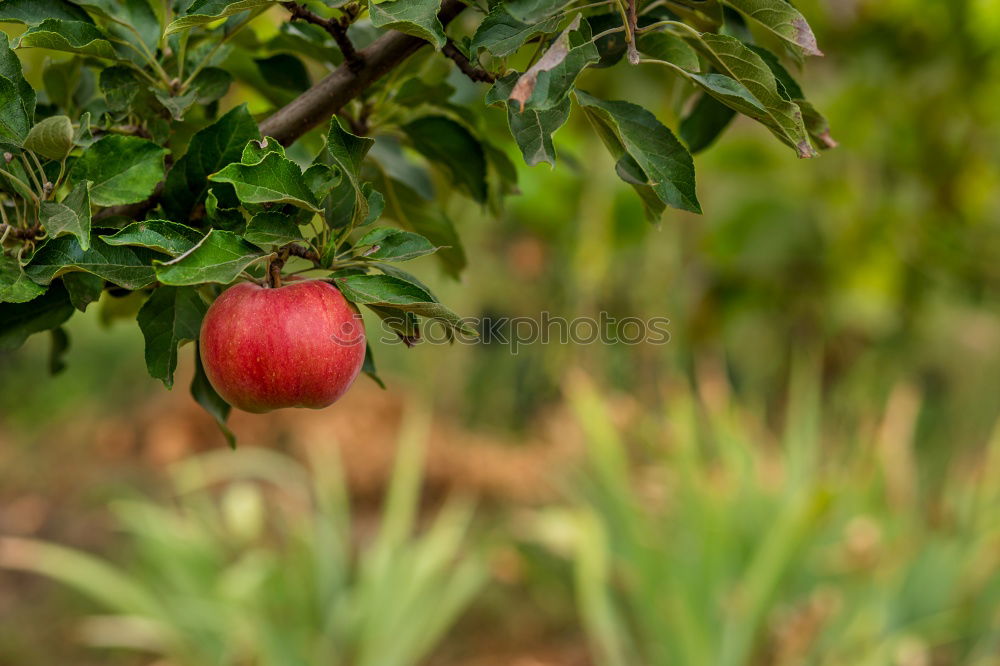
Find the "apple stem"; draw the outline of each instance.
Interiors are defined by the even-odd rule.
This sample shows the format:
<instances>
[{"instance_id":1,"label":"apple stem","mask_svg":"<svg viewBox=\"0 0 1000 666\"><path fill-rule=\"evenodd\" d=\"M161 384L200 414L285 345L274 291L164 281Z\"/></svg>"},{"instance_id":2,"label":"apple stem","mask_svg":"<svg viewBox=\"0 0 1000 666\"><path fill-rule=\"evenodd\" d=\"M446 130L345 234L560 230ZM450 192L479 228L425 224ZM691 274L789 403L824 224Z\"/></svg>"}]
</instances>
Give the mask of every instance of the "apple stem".
<instances>
[{"instance_id":1,"label":"apple stem","mask_svg":"<svg viewBox=\"0 0 1000 666\"><path fill-rule=\"evenodd\" d=\"M290 253L289 247L285 247L278 251L270 263L268 269L267 279L268 285L272 288L278 288L282 286L281 271Z\"/></svg>"},{"instance_id":2,"label":"apple stem","mask_svg":"<svg viewBox=\"0 0 1000 666\"><path fill-rule=\"evenodd\" d=\"M281 267L278 260L274 260L269 267L268 277L267 282L269 287L274 288L278 288L282 286L281 273Z\"/></svg>"}]
</instances>

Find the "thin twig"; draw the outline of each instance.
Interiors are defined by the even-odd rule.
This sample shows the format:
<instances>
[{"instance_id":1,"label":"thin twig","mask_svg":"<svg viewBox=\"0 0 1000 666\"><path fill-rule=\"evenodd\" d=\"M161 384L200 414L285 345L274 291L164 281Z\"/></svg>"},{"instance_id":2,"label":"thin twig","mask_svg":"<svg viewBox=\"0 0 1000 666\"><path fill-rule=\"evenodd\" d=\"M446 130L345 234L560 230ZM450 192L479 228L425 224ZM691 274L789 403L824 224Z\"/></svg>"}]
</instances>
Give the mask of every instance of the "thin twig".
<instances>
[{"instance_id":1,"label":"thin twig","mask_svg":"<svg viewBox=\"0 0 1000 666\"><path fill-rule=\"evenodd\" d=\"M365 64L362 57L347 34L347 29L353 20L354 15L351 11L346 13L338 19L326 19L313 12L297 2L289 1L281 3L291 14L291 20L301 20L321 27L334 39L343 55L348 67L353 71L357 71Z\"/></svg>"},{"instance_id":2,"label":"thin twig","mask_svg":"<svg viewBox=\"0 0 1000 666\"><path fill-rule=\"evenodd\" d=\"M33 240L42 234L42 225L36 224L31 227L23 229L12 226L6 223L0 223L0 233L6 237L22 240Z\"/></svg>"},{"instance_id":3,"label":"thin twig","mask_svg":"<svg viewBox=\"0 0 1000 666\"><path fill-rule=\"evenodd\" d=\"M285 247L290 256L295 256L314 262L319 262L319 255L314 250L302 247L302 246L292 244Z\"/></svg>"},{"instance_id":4,"label":"thin twig","mask_svg":"<svg viewBox=\"0 0 1000 666\"><path fill-rule=\"evenodd\" d=\"M628 7L627 16L623 17L627 22L626 38L627 44L627 58L630 64L635 65L639 63L640 57L636 44L637 38L637 0L627 0Z\"/></svg>"},{"instance_id":5,"label":"thin twig","mask_svg":"<svg viewBox=\"0 0 1000 666\"><path fill-rule=\"evenodd\" d=\"M477 81L491 83L495 82L495 77L487 71L479 67L474 66L459 48L455 45L451 39L448 40L442 49L443 54L455 62L459 69L468 77L473 81Z\"/></svg>"}]
</instances>

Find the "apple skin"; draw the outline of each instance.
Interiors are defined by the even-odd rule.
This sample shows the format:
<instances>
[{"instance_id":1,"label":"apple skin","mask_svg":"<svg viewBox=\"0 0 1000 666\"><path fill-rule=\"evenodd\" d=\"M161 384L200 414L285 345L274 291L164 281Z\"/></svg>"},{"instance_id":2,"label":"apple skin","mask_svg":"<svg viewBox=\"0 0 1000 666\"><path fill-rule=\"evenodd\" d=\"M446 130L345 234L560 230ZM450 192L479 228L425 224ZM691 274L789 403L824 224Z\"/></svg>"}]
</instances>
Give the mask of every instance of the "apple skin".
<instances>
[{"instance_id":1,"label":"apple skin","mask_svg":"<svg viewBox=\"0 0 1000 666\"><path fill-rule=\"evenodd\" d=\"M356 308L330 283L318 280L296 280L274 289L247 282L240 283L226 290L209 308L203 320L200 335L200 355L206 374L212 386L231 405L247 412L258 413L289 407L324 408L336 401L348 390L360 372L365 357L366 345L363 321Z\"/></svg>"}]
</instances>

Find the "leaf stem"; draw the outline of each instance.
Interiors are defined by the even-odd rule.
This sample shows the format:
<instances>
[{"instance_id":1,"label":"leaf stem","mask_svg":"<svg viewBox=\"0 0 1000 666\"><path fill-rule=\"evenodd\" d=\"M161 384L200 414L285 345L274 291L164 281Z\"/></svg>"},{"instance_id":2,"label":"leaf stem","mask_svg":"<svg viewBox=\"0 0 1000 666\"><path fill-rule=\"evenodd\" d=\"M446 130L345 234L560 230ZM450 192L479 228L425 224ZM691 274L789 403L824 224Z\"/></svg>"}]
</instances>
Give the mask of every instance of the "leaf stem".
<instances>
[{"instance_id":1,"label":"leaf stem","mask_svg":"<svg viewBox=\"0 0 1000 666\"><path fill-rule=\"evenodd\" d=\"M637 29L636 32L641 34L662 27L671 27L680 28L700 40L702 34L692 27L684 23L670 20L662 20Z\"/></svg>"},{"instance_id":2,"label":"leaf stem","mask_svg":"<svg viewBox=\"0 0 1000 666\"><path fill-rule=\"evenodd\" d=\"M65 169L68 156L63 158L60 164L60 167L56 181L53 187L53 192L55 192L62 184L65 173Z\"/></svg>"},{"instance_id":3,"label":"leaf stem","mask_svg":"<svg viewBox=\"0 0 1000 666\"><path fill-rule=\"evenodd\" d=\"M49 194L55 189L51 182L49 182L43 166L36 154L32 151L28 151L38 170L37 172L41 179L41 191L42 199L47 199Z\"/></svg>"},{"instance_id":4,"label":"leaf stem","mask_svg":"<svg viewBox=\"0 0 1000 666\"><path fill-rule=\"evenodd\" d=\"M0 201L0 218L7 229L4 234L4 239L6 239L10 226L6 213L6 204L4 201ZM0 240L0 245L2 245L2 240Z\"/></svg>"},{"instance_id":5,"label":"leaf stem","mask_svg":"<svg viewBox=\"0 0 1000 666\"><path fill-rule=\"evenodd\" d=\"M141 56L145 59L150 66L157 72L165 84L170 85L170 78L145 43L141 35L135 27L129 23L114 17L109 14L108 16L111 21L124 27L134 35L141 49L137 49L131 42L125 41L123 43L128 45Z\"/></svg>"},{"instance_id":6,"label":"leaf stem","mask_svg":"<svg viewBox=\"0 0 1000 666\"><path fill-rule=\"evenodd\" d=\"M235 26L216 43L205 56L202 60L192 71L188 77L181 85L178 94L183 94L193 81L195 77L199 74L223 45L267 9L267 6L251 11L247 17Z\"/></svg>"},{"instance_id":7,"label":"leaf stem","mask_svg":"<svg viewBox=\"0 0 1000 666\"><path fill-rule=\"evenodd\" d=\"M616 33L625 31L626 28L623 26L619 26L605 30L591 38L590 42L595 42L604 37L608 35Z\"/></svg>"},{"instance_id":8,"label":"leaf stem","mask_svg":"<svg viewBox=\"0 0 1000 666\"><path fill-rule=\"evenodd\" d=\"M602 0L602 1L581 5L582 6L571 7L556 14L553 16L561 17L570 14L574 12L608 5L616 3L619 0Z\"/></svg>"},{"instance_id":9,"label":"leaf stem","mask_svg":"<svg viewBox=\"0 0 1000 666\"><path fill-rule=\"evenodd\" d=\"M36 192L40 195L44 195L44 191L42 185L24 152L21 152L20 157L25 169L36 188Z\"/></svg>"},{"instance_id":10,"label":"leaf stem","mask_svg":"<svg viewBox=\"0 0 1000 666\"><path fill-rule=\"evenodd\" d=\"M0 168L0 173L22 186L22 187L35 202L36 206L39 204L39 200L30 186L22 180L7 170Z\"/></svg>"}]
</instances>

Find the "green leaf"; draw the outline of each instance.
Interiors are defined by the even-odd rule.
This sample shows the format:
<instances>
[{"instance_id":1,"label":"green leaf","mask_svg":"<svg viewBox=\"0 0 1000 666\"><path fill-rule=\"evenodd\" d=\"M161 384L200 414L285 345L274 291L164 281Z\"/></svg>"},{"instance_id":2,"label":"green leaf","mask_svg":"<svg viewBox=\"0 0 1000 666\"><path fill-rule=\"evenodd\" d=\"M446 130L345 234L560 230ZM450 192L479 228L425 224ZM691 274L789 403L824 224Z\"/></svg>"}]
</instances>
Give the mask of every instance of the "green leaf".
<instances>
[{"instance_id":1,"label":"green leaf","mask_svg":"<svg viewBox=\"0 0 1000 666\"><path fill-rule=\"evenodd\" d=\"M221 117L214 123L196 133L191 139L186 153L174 165L168 173L164 188L163 205L168 216L176 220L187 220L193 208L206 194L210 184L207 179L209 175L218 171L228 164L239 161L244 148L250 140L260 139L259 131L245 103L233 109Z\"/></svg>"},{"instance_id":2,"label":"green leaf","mask_svg":"<svg viewBox=\"0 0 1000 666\"><path fill-rule=\"evenodd\" d=\"M168 35L212 22L244 11L262 9L274 4L276 0L195 0L187 9L184 15L172 21L167 27L165 32Z\"/></svg>"},{"instance_id":3,"label":"green leaf","mask_svg":"<svg viewBox=\"0 0 1000 666\"><path fill-rule=\"evenodd\" d=\"M838 142L832 137L829 123L825 116L821 113L809 102L803 99L800 99L795 101L799 107L803 115L803 119L807 130L809 134L820 149L831 149L838 146Z\"/></svg>"},{"instance_id":4,"label":"green leaf","mask_svg":"<svg viewBox=\"0 0 1000 666\"><path fill-rule=\"evenodd\" d=\"M365 183L362 187L362 194L364 195L368 209L368 214L358 226L364 226L372 223L381 217L385 207L385 203L384 196L369 183Z\"/></svg>"},{"instance_id":5,"label":"green leaf","mask_svg":"<svg viewBox=\"0 0 1000 666\"><path fill-rule=\"evenodd\" d=\"M620 13L615 10L610 12L586 16L585 19L588 23L592 33L596 35L603 34L600 38L595 39L595 44L601 59L593 67L600 68L611 67L621 61L628 51L625 32L621 29L624 24ZM648 18L648 15L640 17L640 28L642 19Z\"/></svg>"},{"instance_id":6,"label":"green leaf","mask_svg":"<svg viewBox=\"0 0 1000 666\"><path fill-rule=\"evenodd\" d=\"M244 238L251 243L261 247L280 246L290 243L304 240L294 217L286 214L274 211L264 211L253 216L247 226Z\"/></svg>"},{"instance_id":7,"label":"green leaf","mask_svg":"<svg viewBox=\"0 0 1000 666\"><path fill-rule=\"evenodd\" d=\"M723 103L761 122L778 138L795 149L801 158L814 157L815 152L810 145L801 110L795 103L784 98L779 91L777 80L771 70L761 57L734 37L703 32L694 42L720 72L736 82L749 93L745 95L733 85L721 86L718 74L692 78Z\"/></svg>"},{"instance_id":8,"label":"green leaf","mask_svg":"<svg viewBox=\"0 0 1000 666\"><path fill-rule=\"evenodd\" d=\"M163 286L156 289L138 312L137 321L145 341L145 358L148 371L151 376L162 381L168 389L173 387L173 376L176 368L178 347L184 340L197 341L202 320L208 307L195 288Z\"/></svg>"},{"instance_id":9,"label":"green leaf","mask_svg":"<svg viewBox=\"0 0 1000 666\"><path fill-rule=\"evenodd\" d=\"M729 124L736 113L733 109L723 104L707 93L701 95L687 116L682 119L679 129L681 137L687 145L689 151L695 154L709 147Z\"/></svg>"},{"instance_id":10,"label":"green leaf","mask_svg":"<svg viewBox=\"0 0 1000 666\"><path fill-rule=\"evenodd\" d=\"M374 139L355 136L343 129L336 117L331 120L330 129L328 133L327 150L336 166L340 168L344 180L349 183L354 192L354 208L352 218L353 223L357 224L366 220L368 216L369 206L367 197L361 188L360 171L365 157L374 144Z\"/></svg>"},{"instance_id":11,"label":"green leaf","mask_svg":"<svg viewBox=\"0 0 1000 666\"><path fill-rule=\"evenodd\" d=\"M164 157L168 151L155 143L138 137L111 134L96 142L77 159L70 172L70 178L75 182L89 180L93 182L90 193L91 200L95 205L108 206L139 202L150 196L164 175Z\"/></svg>"},{"instance_id":12,"label":"green leaf","mask_svg":"<svg viewBox=\"0 0 1000 666\"><path fill-rule=\"evenodd\" d=\"M0 77L0 143L12 144L18 146L22 145L30 130L31 122L24 112L21 99L13 83L5 77Z\"/></svg>"},{"instance_id":13,"label":"green leaf","mask_svg":"<svg viewBox=\"0 0 1000 666\"><path fill-rule=\"evenodd\" d=\"M566 5L570 4L571 0L508 0L504 3L509 12L519 20L531 23L537 22L553 15L562 10Z\"/></svg>"},{"instance_id":14,"label":"green leaf","mask_svg":"<svg viewBox=\"0 0 1000 666\"><path fill-rule=\"evenodd\" d=\"M10 162L4 161L0 163L10 175L5 175L0 172L0 189L15 195L22 199L29 200L35 196L35 192L30 186L31 179L20 160L12 159Z\"/></svg>"},{"instance_id":15,"label":"green leaf","mask_svg":"<svg viewBox=\"0 0 1000 666\"><path fill-rule=\"evenodd\" d=\"M21 37L18 43L18 48L33 47L66 52L112 60L121 60L112 44L104 33L93 24L81 21L70 21L58 19L48 19L28 29Z\"/></svg>"},{"instance_id":16,"label":"green leaf","mask_svg":"<svg viewBox=\"0 0 1000 666\"><path fill-rule=\"evenodd\" d=\"M382 173L376 186L385 194L386 214L406 228L423 236L440 248L436 255L447 273L453 277L457 277L466 264L466 257L453 223L437 205L423 198L407 185Z\"/></svg>"},{"instance_id":17,"label":"green leaf","mask_svg":"<svg viewBox=\"0 0 1000 666\"><path fill-rule=\"evenodd\" d=\"M286 203L318 213L322 212L317 203L313 194L306 184L301 171L296 163L276 153L269 153L259 163L250 165L235 163L229 165L209 177L209 181L233 184L240 201L246 204L275 203Z\"/></svg>"},{"instance_id":18,"label":"green leaf","mask_svg":"<svg viewBox=\"0 0 1000 666\"><path fill-rule=\"evenodd\" d=\"M36 93L24 77L20 60L10 47L7 34L0 32L0 93L0 141L9 141L19 145L26 138L33 121L36 103Z\"/></svg>"},{"instance_id":19,"label":"green leaf","mask_svg":"<svg viewBox=\"0 0 1000 666\"><path fill-rule=\"evenodd\" d=\"M234 233L213 228L200 243L187 252L168 262L155 261L156 276L163 284L179 286L193 285L210 282L226 284L233 282L247 267L263 255L260 249L252 245Z\"/></svg>"},{"instance_id":20,"label":"green leaf","mask_svg":"<svg viewBox=\"0 0 1000 666\"><path fill-rule=\"evenodd\" d=\"M275 138L266 136L259 140L250 140L244 148L239 162L245 165L252 165L257 164L263 160L268 154L275 153L283 157L287 156L284 148Z\"/></svg>"},{"instance_id":21,"label":"green leaf","mask_svg":"<svg viewBox=\"0 0 1000 666\"><path fill-rule=\"evenodd\" d=\"M232 75L228 71L218 67L206 67L197 74L190 84L190 90L196 92L196 100L198 104L205 105L210 104L224 97L228 92L233 80Z\"/></svg>"},{"instance_id":22,"label":"green leaf","mask_svg":"<svg viewBox=\"0 0 1000 666\"><path fill-rule=\"evenodd\" d=\"M477 54L480 49L484 48L496 57L503 57L513 54L529 39L537 34L544 34L556 31L559 25L559 18L555 17L536 23L525 23L511 15L504 4L498 3L480 24L472 39L470 48L473 54Z\"/></svg>"},{"instance_id":23,"label":"green leaf","mask_svg":"<svg viewBox=\"0 0 1000 666\"><path fill-rule=\"evenodd\" d=\"M173 256L181 255L189 250L202 240L202 235L198 230L176 222L165 220L145 220L132 223L113 234L99 236L107 245L118 246L135 246L147 248Z\"/></svg>"},{"instance_id":24,"label":"green leaf","mask_svg":"<svg viewBox=\"0 0 1000 666\"><path fill-rule=\"evenodd\" d=\"M696 193L693 161L690 154L668 128L664 126L648 111L632 103L621 101L606 101L577 90L577 99L613 156L619 162L618 175L629 174L641 184L649 185L662 202L673 207L697 213L701 212ZM620 162L626 154L631 160Z\"/></svg>"},{"instance_id":25,"label":"green leaf","mask_svg":"<svg viewBox=\"0 0 1000 666\"><path fill-rule=\"evenodd\" d=\"M127 41L137 46L144 45L152 52L156 51L160 37L160 21L156 13L150 5L150 0L78 0L78 4L109 21L108 29L113 32L118 39ZM135 33L119 24L124 22L134 29ZM137 64L143 65L144 61L140 58L136 58Z\"/></svg>"},{"instance_id":26,"label":"green leaf","mask_svg":"<svg viewBox=\"0 0 1000 666\"><path fill-rule=\"evenodd\" d=\"M566 97L553 108L540 111L528 109L520 113L512 102L508 100L517 78L517 73L512 73L502 78L498 79L487 95L487 103L502 103L506 105L509 129L519 148L526 163L531 167L543 162L555 165L556 153L552 139L552 134L564 125L569 116L571 107L570 99Z\"/></svg>"},{"instance_id":27,"label":"green leaf","mask_svg":"<svg viewBox=\"0 0 1000 666\"><path fill-rule=\"evenodd\" d=\"M380 388L385 389L386 387L384 383L378 375L370 345L366 343L366 352L364 361L362 367L362 372L371 378Z\"/></svg>"},{"instance_id":28,"label":"green leaf","mask_svg":"<svg viewBox=\"0 0 1000 666\"><path fill-rule=\"evenodd\" d=\"M435 300L431 294L415 284L391 275L358 275L335 278L335 284L349 301L358 304L373 305L392 308L415 314L444 323L453 329L474 335L475 331L461 320L455 313Z\"/></svg>"},{"instance_id":29,"label":"green leaf","mask_svg":"<svg viewBox=\"0 0 1000 666\"><path fill-rule=\"evenodd\" d=\"M222 206L219 202L214 189L208 192L205 201L205 222L208 227L221 229L241 233L246 229L246 219L242 211L238 208L230 208ZM235 192L231 196L235 201ZM220 186L221 189L229 186Z\"/></svg>"},{"instance_id":30,"label":"green leaf","mask_svg":"<svg viewBox=\"0 0 1000 666\"><path fill-rule=\"evenodd\" d=\"M4 0L0 5L0 22L16 22L31 26L37 25L47 19L57 19L72 21L93 22L88 14L80 8L67 0Z\"/></svg>"},{"instance_id":31,"label":"green leaf","mask_svg":"<svg viewBox=\"0 0 1000 666\"><path fill-rule=\"evenodd\" d=\"M317 163L309 166L303 174L306 184L315 196L317 201L323 201L337 186L341 180L340 174L329 166L321 163Z\"/></svg>"},{"instance_id":32,"label":"green leaf","mask_svg":"<svg viewBox=\"0 0 1000 666\"><path fill-rule=\"evenodd\" d=\"M628 153L621 155L615 166L615 172L622 180L631 185L640 197L647 220L652 223L658 222L666 208L666 204L662 201L648 181L646 175L640 166Z\"/></svg>"},{"instance_id":33,"label":"green leaf","mask_svg":"<svg viewBox=\"0 0 1000 666\"><path fill-rule=\"evenodd\" d=\"M83 86L87 85L83 71L83 58L74 58L60 62L49 62L42 72L42 84L51 104L60 109L69 110L75 106L75 93Z\"/></svg>"},{"instance_id":34,"label":"green leaf","mask_svg":"<svg viewBox=\"0 0 1000 666\"><path fill-rule=\"evenodd\" d=\"M432 83L415 76L405 80L394 92L393 99L397 104L408 107L417 107L423 104L439 105L448 101L455 92L455 88L445 80L437 81Z\"/></svg>"},{"instance_id":35,"label":"green leaf","mask_svg":"<svg viewBox=\"0 0 1000 666\"><path fill-rule=\"evenodd\" d=\"M425 238L418 234L389 227L378 227L368 232L354 244L355 249L370 248L359 254L368 259L390 261L405 261L434 253L438 248Z\"/></svg>"},{"instance_id":36,"label":"green leaf","mask_svg":"<svg viewBox=\"0 0 1000 666\"><path fill-rule=\"evenodd\" d=\"M288 53L281 53L268 57L253 60L263 78L271 85L300 94L311 87L312 83L309 76L308 70L302 60Z\"/></svg>"},{"instance_id":37,"label":"green leaf","mask_svg":"<svg viewBox=\"0 0 1000 666\"><path fill-rule=\"evenodd\" d=\"M418 286L426 292L430 294L431 292L430 288L411 273L393 264L385 263L376 263L375 266L381 271L386 274L400 279ZM361 275L367 272L362 270Z\"/></svg>"},{"instance_id":38,"label":"green leaf","mask_svg":"<svg viewBox=\"0 0 1000 666\"><path fill-rule=\"evenodd\" d=\"M433 163L443 166L450 175L453 182L475 200L481 203L486 201L487 194L486 175L487 164L484 151L479 142L466 127L444 116L423 116L401 127L416 150Z\"/></svg>"},{"instance_id":39,"label":"green leaf","mask_svg":"<svg viewBox=\"0 0 1000 666\"><path fill-rule=\"evenodd\" d=\"M170 114L174 121L179 121L183 120L185 114L196 101L198 97L198 91L190 89L182 95L173 95L158 89L150 88L156 99Z\"/></svg>"},{"instance_id":40,"label":"green leaf","mask_svg":"<svg viewBox=\"0 0 1000 666\"><path fill-rule=\"evenodd\" d=\"M31 334L56 328L68 319L74 311L65 288L57 283L45 293L28 302L16 303L0 303L0 351L11 351L20 347Z\"/></svg>"},{"instance_id":41,"label":"green leaf","mask_svg":"<svg viewBox=\"0 0 1000 666\"><path fill-rule=\"evenodd\" d=\"M98 140L94 138L91 129L91 115L88 111L81 115L80 120L74 134L74 145L82 147L90 147Z\"/></svg>"},{"instance_id":42,"label":"green leaf","mask_svg":"<svg viewBox=\"0 0 1000 666\"><path fill-rule=\"evenodd\" d=\"M118 65L103 69L100 74L99 87L106 100L109 110L116 112L129 110L139 95L144 92L146 86L132 68L122 65Z\"/></svg>"},{"instance_id":43,"label":"green leaf","mask_svg":"<svg viewBox=\"0 0 1000 666\"><path fill-rule=\"evenodd\" d=\"M641 52L654 58L666 61L675 65L686 72L697 73L701 71L701 64L697 53L686 41L675 35L664 32L652 32L640 36L637 42L637 47Z\"/></svg>"},{"instance_id":44,"label":"green leaf","mask_svg":"<svg viewBox=\"0 0 1000 666\"><path fill-rule=\"evenodd\" d=\"M366 305L370 310L379 317L383 324L387 326L410 348L420 341L420 331L419 318L414 313L375 305Z\"/></svg>"},{"instance_id":45,"label":"green leaf","mask_svg":"<svg viewBox=\"0 0 1000 666\"><path fill-rule=\"evenodd\" d=\"M24 271L16 258L0 253L0 303L24 303L36 298L45 292L46 288L32 281Z\"/></svg>"},{"instance_id":46,"label":"green leaf","mask_svg":"<svg viewBox=\"0 0 1000 666\"><path fill-rule=\"evenodd\" d=\"M511 91L509 99L517 102L522 113L525 109L544 110L558 106L567 96L578 76L587 65L598 62L600 57L596 47L591 40L592 36L588 24L582 21L579 13L574 19L552 43L543 56L523 74L518 79Z\"/></svg>"},{"instance_id":47,"label":"green leaf","mask_svg":"<svg viewBox=\"0 0 1000 666\"><path fill-rule=\"evenodd\" d=\"M39 219L49 236L54 238L68 234L76 237L80 247L83 251L89 250L91 229L91 210L89 190L91 183L87 181L80 181L61 203L49 202L41 202L39 214Z\"/></svg>"},{"instance_id":48,"label":"green leaf","mask_svg":"<svg viewBox=\"0 0 1000 666\"><path fill-rule=\"evenodd\" d=\"M69 271L80 270L96 275L120 287L131 290L141 289L155 281L154 271L150 263L154 255L147 250L110 246L98 237L92 235L89 250L83 250L75 236L66 236L46 241L33 255L25 270L30 277L39 283L48 284L52 279Z\"/></svg>"},{"instance_id":49,"label":"green leaf","mask_svg":"<svg viewBox=\"0 0 1000 666\"><path fill-rule=\"evenodd\" d=\"M72 121L66 116L59 115L43 119L32 128L25 139L24 147L49 159L59 161L66 157L74 146Z\"/></svg>"},{"instance_id":50,"label":"green leaf","mask_svg":"<svg viewBox=\"0 0 1000 666\"><path fill-rule=\"evenodd\" d=\"M373 0L369 4L369 15L373 26L382 29L392 29L424 39L439 49L444 46L446 39L443 27L437 15L440 10L441 0L384 0L380 2Z\"/></svg>"},{"instance_id":51,"label":"green leaf","mask_svg":"<svg viewBox=\"0 0 1000 666\"><path fill-rule=\"evenodd\" d=\"M70 272L62 275L62 281L68 292L71 302L76 309L83 312L89 304L99 301L104 288L104 280L100 277L86 272Z\"/></svg>"},{"instance_id":52,"label":"green leaf","mask_svg":"<svg viewBox=\"0 0 1000 666\"><path fill-rule=\"evenodd\" d=\"M235 436L225 423L231 410L231 406L214 390L207 378L201 359L199 346L196 342L195 349L195 372L190 389L191 395L214 419L231 448L235 448L236 444Z\"/></svg>"},{"instance_id":53,"label":"green leaf","mask_svg":"<svg viewBox=\"0 0 1000 666\"><path fill-rule=\"evenodd\" d=\"M777 81L779 94L785 99L795 102L802 113L806 129L816 146L822 149L828 149L836 147L838 143L831 137L829 122L806 98L800 86L774 54L760 47L748 45L746 46L759 56L771 70Z\"/></svg>"},{"instance_id":54,"label":"green leaf","mask_svg":"<svg viewBox=\"0 0 1000 666\"><path fill-rule=\"evenodd\" d=\"M803 15L785 0L722 0L728 5L765 28L765 29L798 48L806 55L823 56L818 48L815 36Z\"/></svg>"},{"instance_id":55,"label":"green leaf","mask_svg":"<svg viewBox=\"0 0 1000 666\"><path fill-rule=\"evenodd\" d=\"M49 369L50 375L56 375L64 371L66 367L64 357L69 348L70 344L69 336L62 326L50 329L51 344L49 358Z\"/></svg>"}]
</instances>

